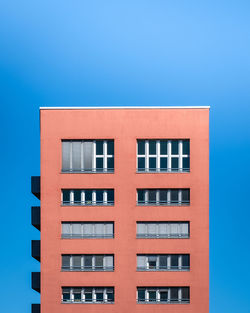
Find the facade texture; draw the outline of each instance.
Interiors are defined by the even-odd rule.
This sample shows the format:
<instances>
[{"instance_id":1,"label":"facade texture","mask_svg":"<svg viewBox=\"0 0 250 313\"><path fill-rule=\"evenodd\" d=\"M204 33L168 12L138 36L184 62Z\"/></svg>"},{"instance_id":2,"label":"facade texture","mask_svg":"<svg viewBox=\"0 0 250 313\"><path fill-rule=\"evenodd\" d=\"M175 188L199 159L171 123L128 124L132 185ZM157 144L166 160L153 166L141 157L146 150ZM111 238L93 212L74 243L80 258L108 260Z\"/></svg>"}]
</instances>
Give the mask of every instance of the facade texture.
<instances>
[{"instance_id":1,"label":"facade texture","mask_svg":"<svg viewBox=\"0 0 250 313\"><path fill-rule=\"evenodd\" d=\"M41 176L32 178L32 191L40 200L40 207L32 207L32 224L41 231L41 241L32 241L32 254L41 264L41 273L32 273L32 287L41 294L41 305L32 305L32 311L46 313L105 313L150 313L154 312L189 313L209 313L209 107L122 108L41 108L40 113L41 135Z\"/></svg>"}]
</instances>

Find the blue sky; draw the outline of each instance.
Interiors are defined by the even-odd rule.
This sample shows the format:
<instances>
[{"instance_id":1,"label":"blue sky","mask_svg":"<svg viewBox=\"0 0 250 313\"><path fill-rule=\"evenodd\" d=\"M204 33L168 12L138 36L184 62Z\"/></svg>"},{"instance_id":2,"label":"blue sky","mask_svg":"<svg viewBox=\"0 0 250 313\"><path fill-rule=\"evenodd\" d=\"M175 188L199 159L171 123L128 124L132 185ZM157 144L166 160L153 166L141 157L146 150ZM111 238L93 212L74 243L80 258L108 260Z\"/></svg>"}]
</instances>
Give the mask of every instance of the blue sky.
<instances>
[{"instance_id":1,"label":"blue sky","mask_svg":"<svg viewBox=\"0 0 250 313\"><path fill-rule=\"evenodd\" d=\"M0 78L1 131L2 152L0 156L2 165L1 200L2 225L0 229L2 241L0 264L1 278L0 293L3 297L0 306L0 312L30 312L30 303L39 302L39 295L30 288L30 271L39 271L39 263L30 257L30 239L39 239L39 232L30 225L30 206L40 204L30 193L30 175L39 175L39 106L130 105L211 105L210 144L210 241L211 247L210 270L210 313L250 313L249 283L250 235L249 221L250 217L249 204L246 200L249 191L250 117L250 2L246 0L212 0L208 1L196 0L153 0L114 1L80 0L69 1L61 0L25 1L1 0L0 5Z\"/></svg>"}]
</instances>

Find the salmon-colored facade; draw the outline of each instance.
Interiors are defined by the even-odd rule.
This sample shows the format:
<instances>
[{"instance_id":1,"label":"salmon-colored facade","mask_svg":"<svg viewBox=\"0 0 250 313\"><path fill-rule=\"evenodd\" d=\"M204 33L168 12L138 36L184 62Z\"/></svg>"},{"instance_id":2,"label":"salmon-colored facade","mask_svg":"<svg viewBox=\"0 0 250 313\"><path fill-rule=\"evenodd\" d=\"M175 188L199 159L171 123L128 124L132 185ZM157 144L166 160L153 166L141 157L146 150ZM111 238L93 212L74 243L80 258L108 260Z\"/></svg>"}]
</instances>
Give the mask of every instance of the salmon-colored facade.
<instances>
[{"instance_id":1,"label":"salmon-colored facade","mask_svg":"<svg viewBox=\"0 0 250 313\"><path fill-rule=\"evenodd\" d=\"M209 313L209 107L192 107L180 108L176 107L108 108L92 108L40 108L41 140L41 305L41 313L119 313L155 313L159 312L184 313ZM139 139L148 140L184 140L188 139L190 143L190 171L148 172L137 172L137 143ZM62 172L62 140L114 140L114 172L84 172L80 173ZM137 271L137 254L190 254L190 271ZM114 189L114 206L100 206L62 205L61 199L63 189ZM141 206L136 203L138 189L190 189L190 205L170 205L166 206L156 205ZM62 255L80 255L83 254L97 254L114 255L114 271L62 271ZM62 222L97 222L114 222L114 238L94 238L68 239L62 238ZM189 222L190 238L137 238L137 221L150 222ZM97 287L114 287L114 301L110 303L96 303L70 302L66 303L62 301L62 287ZM137 303L137 287L174 287L189 287L189 303L153 302Z\"/></svg>"}]
</instances>

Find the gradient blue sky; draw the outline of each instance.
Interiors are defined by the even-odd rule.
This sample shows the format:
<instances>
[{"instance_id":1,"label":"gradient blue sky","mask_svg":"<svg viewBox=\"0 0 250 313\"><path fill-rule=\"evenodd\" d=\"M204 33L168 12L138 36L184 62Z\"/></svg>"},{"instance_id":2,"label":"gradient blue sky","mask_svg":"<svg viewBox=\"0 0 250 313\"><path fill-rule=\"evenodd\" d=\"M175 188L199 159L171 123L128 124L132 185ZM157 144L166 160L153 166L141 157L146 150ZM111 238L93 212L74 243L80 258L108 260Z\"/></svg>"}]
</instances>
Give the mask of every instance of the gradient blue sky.
<instances>
[{"instance_id":1,"label":"gradient blue sky","mask_svg":"<svg viewBox=\"0 0 250 313\"><path fill-rule=\"evenodd\" d=\"M0 159L2 166L1 199L1 249L0 266L1 276L0 293L3 298L0 305L0 312L17 313L30 312L30 303L39 302L39 294L30 288L30 271L39 271L39 263L30 256L30 239L39 239L39 232L30 225L30 206L40 204L30 193L30 175L39 175L39 106L130 105L211 105L210 186L210 228L211 236L210 313L250 313L249 282L250 278L249 269L250 251L249 246L250 230L249 223L250 217L249 202L245 200L249 194L250 112L250 0L188 0L153 0L114 1L78 0L69 1L61 0L24 0L20 1L0 0L0 68L1 140L2 144Z\"/></svg>"}]
</instances>

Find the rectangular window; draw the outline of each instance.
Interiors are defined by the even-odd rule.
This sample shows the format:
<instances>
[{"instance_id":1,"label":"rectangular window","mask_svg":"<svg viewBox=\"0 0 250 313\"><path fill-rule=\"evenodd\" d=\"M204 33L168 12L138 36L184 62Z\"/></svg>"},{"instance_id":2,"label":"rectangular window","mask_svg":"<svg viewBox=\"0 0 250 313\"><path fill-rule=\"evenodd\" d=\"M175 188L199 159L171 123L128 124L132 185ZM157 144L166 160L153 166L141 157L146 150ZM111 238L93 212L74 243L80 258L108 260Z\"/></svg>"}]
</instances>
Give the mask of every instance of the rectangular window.
<instances>
[{"instance_id":1,"label":"rectangular window","mask_svg":"<svg viewBox=\"0 0 250 313\"><path fill-rule=\"evenodd\" d=\"M188 189L137 189L137 205L147 205L147 206L151 205L174 206L176 205L181 206L190 205L190 190Z\"/></svg>"},{"instance_id":2,"label":"rectangular window","mask_svg":"<svg viewBox=\"0 0 250 313\"><path fill-rule=\"evenodd\" d=\"M159 140L137 140L137 171L140 172L190 172L190 141L187 139L179 139L175 140L169 139L161 139Z\"/></svg>"},{"instance_id":3,"label":"rectangular window","mask_svg":"<svg viewBox=\"0 0 250 313\"><path fill-rule=\"evenodd\" d=\"M164 304L175 303L190 303L189 287L137 287L137 302L140 303L160 303Z\"/></svg>"},{"instance_id":4,"label":"rectangular window","mask_svg":"<svg viewBox=\"0 0 250 313\"><path fill-rule=\"evenodd\" d=\"M98 173L102 172L114 172L114 140L62 140L62 172L66 173L71 172L82 173L87 172L94 172Z\"/></svg>"},{"instance_id":5,"label":"rectangular window","mask_svg":"<svg viewBox=\"0 0 250 313\"><path fill-rule=\"evenodd\" d=\"M82 206L109 205L114 205L114 189L62 189L62 205L71 206Z\"/></svg>"},{"instance_id":6,"label":"rectangular window","mask_svg":"<svg viewBox=\"0 0 250 313\"><path fill-rule=\"evenodd\" d=\"M158 238L156 239L163 238L189 238L189 222L137 222L137 238Z\"/></svg>"},{"instance_id":7,"label":"rectangular window","mask_svg":"<svg viewBox=\"0 0 250 313\"><path fill-rule=\"evenodd\" d=\"M62 287L62 303L114 303L114 287Z\"/></svg>"},{"instance_id":8,"label":"rectangular window","mask_svg":"<svg viewBox=\"0 0 250 313\"><path fill-rule=\"evenodd\" d=\"M156 254L158 255L152 254L145 254L143 255L137 255L137 271L189 271L190 269L189 259L189 255L185 254Z\"/></svg>"},{"instance_id":9,"label":"rectangular window","mask_svg":"<svg viewBox=\"0 0 250 313\"><path fill-rule=\"evenodd\" d=\"M114 238L114 223L112 222L62 222L62 238L65 239L71 239L92 238Z\"/></svg>"}]
</instances>

